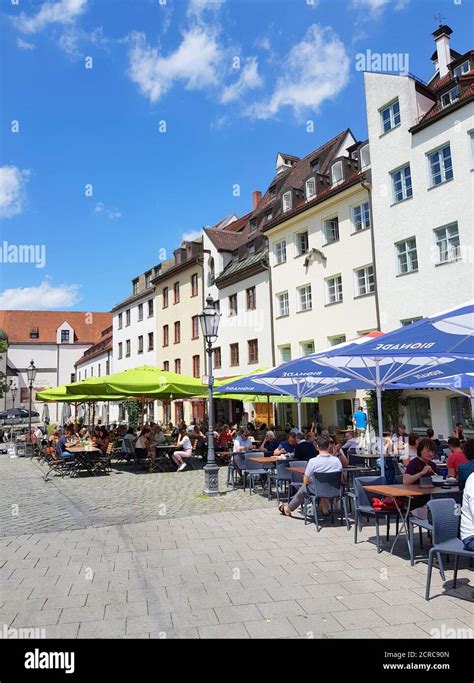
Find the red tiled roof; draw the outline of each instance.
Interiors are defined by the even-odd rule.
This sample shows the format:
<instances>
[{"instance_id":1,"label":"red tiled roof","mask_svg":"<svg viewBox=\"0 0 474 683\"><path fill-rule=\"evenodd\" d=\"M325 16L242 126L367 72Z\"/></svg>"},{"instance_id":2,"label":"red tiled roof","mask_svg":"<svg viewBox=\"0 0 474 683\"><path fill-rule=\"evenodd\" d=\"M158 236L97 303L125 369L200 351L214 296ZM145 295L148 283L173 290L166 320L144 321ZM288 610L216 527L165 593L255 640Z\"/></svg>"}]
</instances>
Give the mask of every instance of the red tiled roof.
<instances>
[{"instance_id":1,"label":"red tiled roof","mask_svg":"<svg viewBox=\"0 0 474 683\"><path fill-rule=\"evenodd\" d=\"M474 83L470 83L467 87L462 88L457 99L450 105L442 107L441 103L434 104L430 110L418 119L415 125L409 130L412 131L417 128L418 125L424 124L433 118L440 114L447 114L452 110L459 107L465 100L474 96ZM465 74L466 77L469 74Z\"/></svg>"},{"instance_id":2,"label":"red tiled roof","mask_svg":"<svg viewBox=\"0 0 474 683\"><path fill-rule=\"evenodd\" d=\"M33 343L37 344L56 343L57 339L57 329L66 321L74 330L74 343L93 344L99 339L103 330L112 324L112 315L108 312L31 311L21 310L2 310L0 314L0 328L4 329L7 334L9 343ZM38 328L39 335L37 339L30 339L30 333L33 328Z\"/></svg>"},{"instance_id":3,"label":"red tiled roof","mask_svg":"<svg viewBox=\"0 0 474 683\"><path fill-rule=\"evenodd\" d=\"M112 344L113 338L111 334L107 337L103 338L98 342L89 348L83 355L75 364L75 366L81 365L82 363L87 362L94 358L107 352L112 350Z\"/></svg>"},{"instance_id":4,"label":"red tiled roof","mask_svg":"<svg viewBox=\"0 0 474 683\"><path fill-rule=\"evenodd\" d=\"M210 228L203 230L210 239L216 248L220 251L232 251L238 248L246 242L248 238L247 232L234 232L226 230L215 230Z\"/></svg>"}]
</instances>

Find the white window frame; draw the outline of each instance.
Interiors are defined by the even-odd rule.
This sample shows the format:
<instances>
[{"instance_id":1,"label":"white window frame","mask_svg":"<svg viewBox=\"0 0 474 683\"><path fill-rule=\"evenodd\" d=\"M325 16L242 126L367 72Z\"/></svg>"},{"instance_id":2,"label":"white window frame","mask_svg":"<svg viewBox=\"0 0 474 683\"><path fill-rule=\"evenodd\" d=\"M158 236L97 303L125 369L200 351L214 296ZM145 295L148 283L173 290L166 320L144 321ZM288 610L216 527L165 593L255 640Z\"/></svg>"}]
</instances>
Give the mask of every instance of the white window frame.
<instances>
[{"instance_id":1,"label":"white window frame","mask_svg":"<svg viewBox=\"0 0 474 683\"><path fill-rule=\"evenodd\" d=\"M314 340L306 340L308 341L304 341L300 342L300 347L302 355L302 357L309 356L307 355L312 355L315 351L315 345ZM312 350L309 350L304 347L307 345L312 345Z\"/></svg>"},{"instance_id":2,"label":"white window frame","mask_svg":"<svg viewBox=\"0 0 474 683\"><path fill-rule=\"evenodd\" d=\"M331 168L331 182L332 186L337 186L337 185L342 183L344 179L343 170L343 165L341 160L335 162ZM337 168L339 171L340 176L338 179L335 172Z\"/></svg>"},{"instance_id":3,"label":"white window frame","mask_svg":"<svg viewBox=\"0 0 474 683\"><path fill-rule=\"evenodd\" d=\"M326 288L326 303L327 305L339 303L343 301L342 274L337 274L330 277L325 278Z\"/></svg>"},{"instance_id":4,"label":"white window frame","mask_svg":"<svg viewBox=\"0 0 474 683\"><path fill-rule=\"evenodd\" d=\"M289 295L288 291L284 291L277 294L276 293L278 310L277 317L284 317L289 315Z\"/></svg>"},{"instance_id":5,"label":"white window frame","mask_svg":"<svg viewBox=\"0 0 474 683\"><path fill-rule=\"evenodd\" d=\"M306 200L308 201L310 200L316 196L316 182L315 177L311 177L306 180L305 186Z\"/></svg>"},{"instance_id":6,"label":"white window frame","mask_svg":"<svg viewBox=\"0 0 474 683\"><path fill-rule=\"evenodd\" d=\"M398 97L391 102L385 105L379 109L382 136L391 130L400 125L401 121L401 115L399 102ZM385 129L384 122L384 112L389 111L389 116L388 121L390 125L389 128ZM396 114L394 110L395 105L398 105L398 111ZM396 120L398 116L398 121Z\"/></svg>"},{"instance_id":7,"label":"white window frame","mask_svg":"<svg viewBox=\"0 0 474 683\"><path fill-rule=\"evenodd\" d=\"M469 71L470 69L470 64L469 60L467 60L455 68L454 67L453 73L454 77L458 78Z\"/></svg>"},{"instance_id":8,"label":"white window frame","mask_svg":"<svg viewBox=\"0 0 474 683\"><path fill-rule=\"evenodd\" d=\"M285 344L278 347L280 356L280 362L282 363L290 361L292 356L291 351L291 344ZM285 352L288 352L289 356L285 358Z\"/></svg>"},{"instance_id":9,"label":"white window frame","mask_svg":"<svg viewBox=\"0 0 474 683\"><path fill-rule=\"evenodd\" d=\"M460 257L460 249L459 226L456 220L454 222L441 226L433 230L435 241L437 257L436 265L457 261ZM440 248L443 241L447 243L446 253L447 257L443 259L441 257L442 253ZM448 229L456 227L456 232L448 236ZM445 236L441 238L438 236L441 231L445 231ZM453 245L452 240L458 243Z\"/></svg>"},{"instance_id":10,"label":"white window frame","mask_svg":"<svg viewBox=\"0 0 474 683\"><path fill-rule=\"evenodd\" d=\"M418 271L418 257L417 252L416 237L414 236L397 242L395 243L395 247L397 266L397 275L404 275ZM407 268L406 270L401 269L403 261L405 261ZM414 246L407 243L414 241ZM417 267L413 267L415 261Z\"/></svg>"},{"instance_id":11,"label":"white window frame","mask_svg":"<svg viewBox=\"0 0 474 683\"><path fill-rule=\"evenodd\" d=\"M330 346L335 346L339 344L347 342L346 341L346 335L342 334L343 335L338 335L332 336L327 338Z\"/></svg>"},{"instance_id":12,"label":"white window frame","mask_svg":"<svg viewBox=\"0 0 474 683\"><path fill-rule=\"evenodd\" d=\"M275 259L276 264L278 265L286 263L287 259L286 250L287 245L286 242L286 238L275 243L274 247Z\"/></svg>"},{"instance_id":13,"label":"white window frame","mask_svg":"<svg viewBox=\"0 0 474 683\"><path fill-rule=\"evenodd\" d=\"M360 149L360 166L361 170L362 170L371 166L370 153L370 144L365 144L367 145L363 145ZM364 163L364 151L367 150L368 158L368 163Z\"/></svg>"},{"instance_id":14,"label":"white window frame","mask_svg":"<svg viewBox=\"0 0 474 683\"><path fill-rule=\"evenodd\" d=\"M454 178L453 163L450 142L448 142L430 151L426 154L428 165L429 178L430 188L437 187L437 186ZM445 162L444 150L449 148L449 158L452 164L448 167ZM438 175L434 173L433 166L438 162L440 170ZM451 177L447 177L447 173L450 169L451 173ZM438 177L439 174L440 180L435 183L435 177Z\"/></svg>"},{"instance_id":15,"label":"white window frame","mask_svg":"<svg viewBox=\"0 0 474 683\"><path fill-rule=\"evenodd\" d=\"M297 256L301 256L305 254L309 251L309 234L307 230L296 233L295 239ZM305 235L306 244L305 248L302 248L302 239Z\"/></svg>"},{"instance_id":16,"label":"white window frame","mask_svg":"<svg viewBox=\"0 0 474 683\"><path fill-rule=\"evenodd\" d=\"M340 236L339 233L339 220L337 215L330 218L325 219L323 222L323 232L325 241L324 245L339 241ZM335 239L328 239L328 224L336 220L336 225L334 229Z\"/></svg>"},{"instance_id":17,"label":"white window frame","mask_svg":"<svg viewBox=\"0 0 474 683\"><path fill-rule=\"evenodd\" d=\"M292 208L292 191L287 191L289 192L285 192L282 196L282 209L284 213L289 212Z\"/></svg>"},{"instance_id":18,"label":"white window frame","mask_svg":"<svg viewBox=\"0 0 474 683\"><path fill-rule=\"evenodd\" d=\"M371 227L370 203L367 201L352 207L351 214L351 218L353 233L357 233L362 231ZM357 221L356 217L356 212L360 212L360 227L357 227L359 223Z\"/></svg>"},{"instance_id":19,"label":"white window frame","mask_svg":"<svg viewBox=\"0 0 474 683\"><path fill-rule=\"evenodd\" d=\"M373 264L370 264L354 269L354 284L357 297L363 296L375 293L375 273ZM360 290L364 288L364 292ZM362 280L360 279L362 274Z\"/></svg>"},{"instance_id":20,"label":"white window frame","mask_svg":"<svg viewBox=\"0 0 474 683\"><path fill-rule=\"evenodd\" d=\"M444 108L448 107L459 99L459 87L455 86L448 91L442 94L440 98L441 107ZM444 99L447 98L447 101Z\"/></svg>"},{"instance_id":21,"label":"white window frame","mask_svg":"<svg viewBox=\"0 0 474 683\"><path fill-rule=\"evenodd\" d=\"M413 185L411 175L411 171L410 162L390 172L392 188L393 205L401 202L412 197L413 195ZM397 198L396 182L395 175L400 173L401 198ZM407 184L406 169L408 169L409 173L410 181L410 185ZM410 190L410 194L408 194L408 190Z\"/></svg>"},{"instance_id":22,"label":"white window frame","mask_svg":"<svg viewBox=\"0 0 474 683\"><path fill-rule=\"evenodd\" d=\"M297 288L297 292L298 312L302 312L312 310L312 293L311 284L307 284Z\"/></svg>"}]
</instances>

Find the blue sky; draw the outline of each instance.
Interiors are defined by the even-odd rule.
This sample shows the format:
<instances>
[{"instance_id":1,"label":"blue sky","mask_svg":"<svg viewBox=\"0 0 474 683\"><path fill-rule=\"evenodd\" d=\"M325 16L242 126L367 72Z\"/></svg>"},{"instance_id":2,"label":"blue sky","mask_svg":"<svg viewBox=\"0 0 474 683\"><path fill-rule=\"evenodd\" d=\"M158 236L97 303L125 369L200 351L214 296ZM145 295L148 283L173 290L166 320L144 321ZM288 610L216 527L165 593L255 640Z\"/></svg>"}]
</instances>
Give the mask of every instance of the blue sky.
<instances>
[{"instance_id":1,"label":"blue sky","mask_svg":"<svg viewBox=\"0 0 474 683\"><path fill-rule=\"evenodd\" d=\"M182 239L234 211L238 216L250 210L252 190L265 190L274 173L276 151L302 156L348 126L359 139L367 137L362 72L355 68L358 53L402 53L409 56L409 71L426 80L432 75L430 57L435 47L431 33L438 26L432 15L440 13L453 30L452 46L461 53L471 48L472 4L466 0L195 0L20 0L18 5L2 2L0 213L2 257L4 243L45 246L46 263L41 269L33 263L1 263L0 268L0 308L107 310L130 294L130 279L170 255ZM314 122L314 132L307 132L307 121ZM240 196L235 196L234 185L240 185Z\"/></svg>"}]
</instances>

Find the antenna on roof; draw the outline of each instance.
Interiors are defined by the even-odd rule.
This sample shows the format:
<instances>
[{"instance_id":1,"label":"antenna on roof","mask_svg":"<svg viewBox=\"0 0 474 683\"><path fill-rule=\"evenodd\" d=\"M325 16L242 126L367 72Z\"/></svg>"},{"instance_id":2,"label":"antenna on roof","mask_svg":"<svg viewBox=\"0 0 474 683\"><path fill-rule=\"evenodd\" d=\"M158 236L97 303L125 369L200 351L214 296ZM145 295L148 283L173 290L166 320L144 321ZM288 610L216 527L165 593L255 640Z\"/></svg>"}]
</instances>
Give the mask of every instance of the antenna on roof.
<instances>
[{"instance_id":1,"label":"antenna on roof","mask_svg":"<svg viewBox=\"0 0 474 683\"><path fill-rule=\"evenodd\" d=\"M443 25L443 21L447 18L443 17L440 13L437 15L433 15L433 18L439 23L439 27L441 27Z\"/></svg>"}]
</instances>

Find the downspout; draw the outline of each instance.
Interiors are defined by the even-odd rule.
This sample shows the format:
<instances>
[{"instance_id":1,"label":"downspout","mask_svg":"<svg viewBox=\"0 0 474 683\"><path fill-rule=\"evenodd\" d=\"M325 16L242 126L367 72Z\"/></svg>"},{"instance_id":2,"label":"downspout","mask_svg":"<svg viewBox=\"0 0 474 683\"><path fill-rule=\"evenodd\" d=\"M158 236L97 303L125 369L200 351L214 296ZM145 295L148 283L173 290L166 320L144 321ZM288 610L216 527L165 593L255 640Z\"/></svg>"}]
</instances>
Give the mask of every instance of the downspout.
<instances>
[{"instance_id":1,"label":"downspout","mask_svg":"<svg viewBox=\"0 0 474 683\"><path fill-rule=\"evenodd\" d=\"M376 255L375 248L374 225L374 219L372 199L372 184L366 180L362 180L361 183L362 187L367 190L368 194L370 217L370 227L371 241L372 261L374 274L375 290L375 298L376 318L377 330L381 331L380 311L379 300L379 290L377 278Z\"/></svg>"},{"instance_id":2,"label":"downspout","mask_svg":"<svg viewBox=\"0 0 474 683\"><path fill-rule=\"evenodd\" d=\"M60 346L58 342L57 344L57 375L56 386L59 386L59 370L60 350ZM57 402L56 405L56 423L59 424L59 406Z\"/></svg>"},{"instance_id":3,"label":"downspout","mask_svg":"<svg viewBox=\"0 0 474 683\"><path fill-rule=\"evenodd\" d=\"M269 306L270 314L270 331L271 351L272 367L275 367L276 363L275 356L274 331L273 299L272 274L272 270L270 266L269 253L269 245L268 238L266 238L267 242L268 254L268 261L266 262L262 260L263 267L267 269L269 273L269 288L270 308ZM274 407L279 405L272 403L272 413L273 423L277 424L276 423L275 416L275 411L279 409Z\"/></svg>"}]
</instances>

